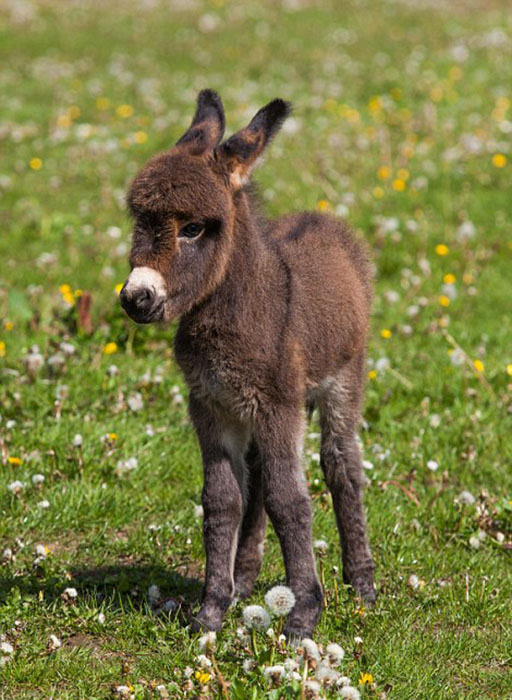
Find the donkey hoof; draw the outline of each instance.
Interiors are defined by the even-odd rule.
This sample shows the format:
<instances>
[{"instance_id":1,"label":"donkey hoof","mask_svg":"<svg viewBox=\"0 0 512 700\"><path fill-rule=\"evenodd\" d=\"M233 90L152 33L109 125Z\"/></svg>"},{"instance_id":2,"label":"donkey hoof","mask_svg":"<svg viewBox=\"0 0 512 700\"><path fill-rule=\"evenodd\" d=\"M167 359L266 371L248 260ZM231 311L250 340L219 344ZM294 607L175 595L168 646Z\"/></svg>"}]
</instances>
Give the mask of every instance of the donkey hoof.
<instances>
[{"instance_id":1,"label":"donkey hoof","mask_svg":"<svg viewBox=\"0 0 512 700\"><path fill-rule=\"evenodd\" d=\"M216 632L220 630L222 626L222 620L214 620L208 619L200 614L196 616L191 616L190 631L193 634L209 631L214 631Z\"/></svg>"},{"instance_id":2,"label":"donkey hoof","mask_svg":"<svg viewBox=\"0 0 512 700\"><path fill-rule=\"evenodd\" d=\"M363 576L359 577L355 577L351 583L351 584L357 595L361 597L366 604L374 604L376 601L376 594L373 580Z\"/></svg>"}]
</instances>

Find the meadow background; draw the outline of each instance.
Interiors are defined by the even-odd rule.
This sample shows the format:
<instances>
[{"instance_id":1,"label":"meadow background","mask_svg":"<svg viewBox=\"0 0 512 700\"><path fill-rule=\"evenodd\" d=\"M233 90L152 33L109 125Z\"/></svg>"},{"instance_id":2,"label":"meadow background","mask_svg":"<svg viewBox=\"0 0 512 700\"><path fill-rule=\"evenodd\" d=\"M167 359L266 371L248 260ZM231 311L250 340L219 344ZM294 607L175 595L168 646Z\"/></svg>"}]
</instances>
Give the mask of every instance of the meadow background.
<instances>
[{"instance_id":1,"label":"meadow background","mask_svg":"<svg viewBox=\"0 0 512 700\"><path fill-rule=\"evenodd\" d=\"M256 657L242 626L242 604L232 607L214 652L204 653L182 624L190 610L197 610L203 572L200 457L186 411L186 388L172 358L172 329L136 327L121 313L116 295L127 274L130 225L123 201L128 182L151 154L171 146L189 124L199 88L218 89L225 103L229 132L242 127L260 106L278 95L292 101L295 109L257 175L265 208L271 215L314 207L347 217L373 249L378 275L369 351L367 392L361 436L367 482L365 496L379 595L377 606L368 610L341 585L336 528L318 462L318 427L314 419L307 434L304 464L314 503L314 532L327 604L315 640L340 643L346 653L339 670L365 699L512 698L512 477L512 353L511 342L512 186L512 8L508 0L322 0L212 0L77 2L5 0L0 7L1 174L0 367L0 698L263 698L338 697L341 688L307 679L267 678L263 668L298 654L258 632ZM277 540L269 526L263 572L252 602L261 602L266 591L284 578Z\"/></svg>"}]
</instances>

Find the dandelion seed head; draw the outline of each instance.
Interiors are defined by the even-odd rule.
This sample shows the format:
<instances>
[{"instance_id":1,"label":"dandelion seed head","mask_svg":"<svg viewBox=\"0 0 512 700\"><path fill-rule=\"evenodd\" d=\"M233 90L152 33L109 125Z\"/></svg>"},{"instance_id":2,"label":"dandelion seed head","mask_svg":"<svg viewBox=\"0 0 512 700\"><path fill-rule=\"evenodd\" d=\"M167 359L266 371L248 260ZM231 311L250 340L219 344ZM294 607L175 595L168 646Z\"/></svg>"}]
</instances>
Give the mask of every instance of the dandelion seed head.
<instances>
[{"instance_id":1,"label":"dandelion seed head","mask_svg":"<svg viewBox=\"0 0 512 700\"><path fill-rule=\"evenodd\" d=\"M345 653L343 649L339 644L335 643L329 643L326 648L326 656L328 661L331 666L337 666L344 659Z\"/></svg>"},{"instance_id":2,"label":"dandelion seed head","mask_svg":"<svg viewBox=\"0 0 512 700\"><path fill-rule=\"evenodd\" d=\"M200 650L205 651L210 651L214 649L216 642L216 631L210 631L205 634L201 636L198 643Z\"/></svg>"},{"instance_id":3,"label":"dandelion seed head","mask_svg":"<svg viewBox=\"0 0 512 700\"><path fill-rule=\"evenodd\" d=\"M358 690L354 687L350 686L345 686L340 689L339 696L347 700L360 700L360 694Z\"/></svg>"},{"instance_id":4,"label":"dandelion seed head","mask_svg":"<svg viewBox=\"0 0 512 700\"><path fill-rule=\"evenodd\" d=\"M276 681L280 679L285 675L285 671L284 666L280 665L275 665L263 668L263 673L265 677Z\"/></svg>"},{"instance_id":5,"label":"dandelion seed head","mask_svg":"<svg viewBox=\"0 0 512 700\"><path fill-rule=\"evenodd\" d=\"M301 646L303 650L304 654L304 658L307 659L318 661L320 660L320 655L319 651L318 646L314 640L306 638L301 641Z\"/></svg>"},{"instance_id":6,"label":"dandelion seed head","mask_svg":"<svg viewBox=\"0 0 512 700\"><path fill-rule=\"evenodd\" d=\"M475 503L475 498L469 491L465 490L459 494L458 499L457 499L460 504L465 505L471 505Z\"/></svg>"},{"instance_id":7,"label":"dandelion seed head","mask_svg":"<svg viewBox=\"0 0 512 700\"><path fill-rule=\"evenodd\" d=\"M319 664L316 672L315 677L320 683L327 685L331 685L335 683L339 678L340 674L329 665L323 662Z\"/></svg>"},{"instance_id":8,"label":"dandelion seed head","mask_svg":"<svg viewBox=\"0 0 512 700\"><path fill-rule=\"evenodd\" d=\"M265 596L265 602L271 614L279 617L287 615L291 611L295 604L295 597L291 589L286 586L278 585L270 589Z\"/></svg>"},{"instance_id":9,"label":"dandelion seed head","mask_svg":"<svg viewBox=\"0 0 512 700\"><path fill-rule=\"evenodd\" d=\"M270 626L270 616L263 606L255 605L245 607L242 614L244 622L247 628L265 630Z\"/></svg>"},{"instance_id":10,"label":"dandelion seed head","mask_svg":"<svg viewBox=\"0 0 512 700\"><path fill-rule=\"evenodd\" d=\"M0 651L1 653L10 655L13 654L14 649L12 645L9 643L4 641L0 643Z\"/></svg>"}]
</instances>

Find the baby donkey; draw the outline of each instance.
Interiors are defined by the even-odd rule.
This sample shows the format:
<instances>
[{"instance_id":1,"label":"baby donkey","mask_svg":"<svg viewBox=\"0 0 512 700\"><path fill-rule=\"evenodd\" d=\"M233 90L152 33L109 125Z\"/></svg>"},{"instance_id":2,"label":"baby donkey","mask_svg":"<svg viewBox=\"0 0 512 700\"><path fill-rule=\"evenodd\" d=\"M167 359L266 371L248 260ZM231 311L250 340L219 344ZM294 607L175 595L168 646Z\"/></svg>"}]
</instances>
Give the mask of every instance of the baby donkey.
<instances>
[{"instance_id":1,"label":"baby donkey","mask_svg":"<svg viewBox=\"0 0 512 700\"><path fill-rule=\"evenodd\" d=\"M367 539L361 496L361 460L356 438L364 383L366 338L371 301L373 269L362 246L353 237L345 224L328 215L311 212L287 215L269 222L261 215L248 178L263 151L291 111L289 103L277 98L258 111L248 126L222 142L225 124L223 105L215 91L201 90L191 126L171 150L152 157L132 183L127 202L135 223L130 262L132 270L119 296L124 310L138 323L167 322L180 317L174 343L176 357L190 389L190 415L199 439L204 467L203 507L206 573L202 607L192 626L218 630L234 595L250 596L261 566L267 513L282 547L288 585L297 599L287 621L285 633L295 638L310 637L321 611L322 596L313 555L310 500L300 462L306 407L318 406L322 430L321 465L332 496L341 542L344 580L367 601L374 601L373 563Z\"/></svg>"}]
</instances>

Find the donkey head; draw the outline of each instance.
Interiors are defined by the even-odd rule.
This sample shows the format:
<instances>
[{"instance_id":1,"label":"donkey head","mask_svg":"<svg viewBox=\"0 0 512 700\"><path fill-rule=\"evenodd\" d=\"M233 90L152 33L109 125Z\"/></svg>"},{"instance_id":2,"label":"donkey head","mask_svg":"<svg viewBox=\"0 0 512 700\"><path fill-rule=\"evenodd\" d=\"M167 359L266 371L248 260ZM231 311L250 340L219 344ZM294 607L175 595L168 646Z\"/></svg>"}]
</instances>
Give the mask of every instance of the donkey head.
<instances>
[{"instance_id":1,"label":"donkey head","mask_svg":"<svg viewBox=\"0 0 512 700\"><path fill-rule=\"evenodd\" d=\"M221 143L225 127L224 110L219 96L211 89L199 92L196 111L190 127L173 148L152 158L133 181L128 196L128 205L134 220L134 231L130 262L132 270L121 292L121 304L132 319L140 323L168 321L189 311L213 292L223 279L236 239L236 213L237 195L248 181L257 159L290 112L289 104L279 99L270 102L257 113L248 126Z\"/></svg>"}]
</instances>

